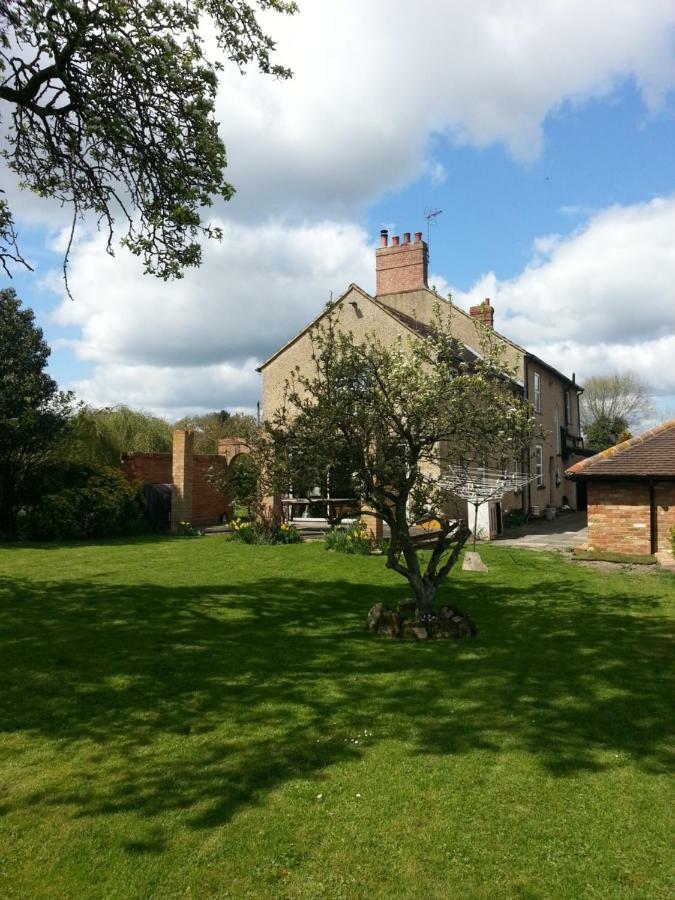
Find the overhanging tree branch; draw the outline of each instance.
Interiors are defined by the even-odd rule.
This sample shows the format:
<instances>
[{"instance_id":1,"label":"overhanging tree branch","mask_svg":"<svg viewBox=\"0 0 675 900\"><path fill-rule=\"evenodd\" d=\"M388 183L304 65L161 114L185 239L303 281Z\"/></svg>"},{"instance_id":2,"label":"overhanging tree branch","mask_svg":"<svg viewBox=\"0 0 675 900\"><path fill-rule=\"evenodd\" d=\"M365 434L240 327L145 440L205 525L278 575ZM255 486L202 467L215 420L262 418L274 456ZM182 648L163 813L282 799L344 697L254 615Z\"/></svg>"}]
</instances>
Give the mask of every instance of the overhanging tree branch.
<instances>
[{"instance_id":1,"label":"overhanging tree branch","mask_svg":"<svg viewBox=\"0 0 675 900\"><path fill-rule=\"evenodd\" d=\"M214 114L218 71L224 66L221 60L207 58L200 30L202 17L211 19L219 49L242 70L251 63L276 78L290 78L290 69L272 62L275 45L257 20L262 10L293 14L297 6L288 0L118 0L114 3L85 0L24 0L20 3L0 2L0 97L11 107L3 122L4 159L28 190L73 207L75 219L92 212L106 231L109 251L115 236L144 262L145 271L166 279L182 277L184 269L201 263L201 239L220 237L220 231L205 215L215 199L230 200L235 188L223 178L227 159ZM0 227L0 260L6 269L23 259L16 249L14 230ZM126 225L118 236L116 219L121 215Z\"/></svg>"}]
</instances>

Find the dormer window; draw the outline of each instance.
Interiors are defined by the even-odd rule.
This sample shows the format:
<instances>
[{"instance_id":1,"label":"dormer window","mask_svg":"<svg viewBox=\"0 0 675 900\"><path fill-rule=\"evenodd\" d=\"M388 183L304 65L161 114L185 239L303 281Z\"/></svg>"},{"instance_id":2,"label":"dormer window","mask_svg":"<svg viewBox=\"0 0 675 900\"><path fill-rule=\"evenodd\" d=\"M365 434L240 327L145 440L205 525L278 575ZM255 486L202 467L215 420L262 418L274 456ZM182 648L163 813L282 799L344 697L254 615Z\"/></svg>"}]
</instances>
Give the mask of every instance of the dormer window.
<instances>
[{"instance_id":1,"label":"dormer window","mask_svg":"<svg viewBox=\"0 0 675 900\"><path fill-rule=\"evenodd\" d=\"M534 375L534 405L536 413L541 413L541 377L539 373L535 372Z\"/></svg>"}]
</instances>

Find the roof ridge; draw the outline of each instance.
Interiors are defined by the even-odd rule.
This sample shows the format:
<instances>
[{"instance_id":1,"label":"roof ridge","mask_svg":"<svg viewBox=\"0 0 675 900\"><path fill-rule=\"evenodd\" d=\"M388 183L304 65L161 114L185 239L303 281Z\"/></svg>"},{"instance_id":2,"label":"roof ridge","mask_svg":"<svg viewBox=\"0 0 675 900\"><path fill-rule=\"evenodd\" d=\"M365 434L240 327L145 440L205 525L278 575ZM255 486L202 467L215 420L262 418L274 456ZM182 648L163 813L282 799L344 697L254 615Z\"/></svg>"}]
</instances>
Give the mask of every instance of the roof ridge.
<instances>
[{"instance_id":1,"label":"roof ridge","mask_svg":"<svg viewBox=\"0 0 675 900\"><path fill-rule=\"evenodd\" d=\"M592 456L578 462L567 471L577 474L582 471L603 460L615 458L633 447L644 443L661 433L675 427L675 418L667 421L655 426L639 435L630 438L611 447L599 452Z\"/></svg>"}]
</instances>

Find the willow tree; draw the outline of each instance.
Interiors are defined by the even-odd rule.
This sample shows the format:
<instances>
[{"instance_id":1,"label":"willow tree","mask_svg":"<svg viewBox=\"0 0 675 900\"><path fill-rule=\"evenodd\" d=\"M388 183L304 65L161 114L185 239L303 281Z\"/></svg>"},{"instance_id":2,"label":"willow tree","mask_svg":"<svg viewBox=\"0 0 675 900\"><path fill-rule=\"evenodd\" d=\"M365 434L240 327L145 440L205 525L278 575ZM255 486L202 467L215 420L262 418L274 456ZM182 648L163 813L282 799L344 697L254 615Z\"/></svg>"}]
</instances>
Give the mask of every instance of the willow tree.
<instances>
[{"instance_id":1,"label":"willow tree","mask_svg":"<svg viewBox=\"0 0 675 900\"><path fill-rule=\"evenodd\" d=\"M229 201L235 190L224 178L226 157L214 111L218 72L227 61L243 70L252 62L262 73L288 79L291 70L273 61L274 43L260 25L259 12L294 13L297 5L289 0L25 0L0 3L0 90L3 155L23 186L42 196L55 198L71 210L74 229L78 216L90 212L107 231L109 252L118 228L127 247L144 261L146 270L164 278L179 277L186 267L198 265L201 259L200 236L217 237L221 232L210 224L205 212L216 197ZM22 258L17 245L13 216L6 199L0 196L0 263L7 269ZM209 28L217 51L209 53L204 37Z\"/></svg>"},{"instance_id":2,"label":"willow tree","mask_svg":"<svg viewBox=\"0 0 675 900\"><path fill-rule=\"evenodd\" d=\"M341 330L334 314L330 310L323 324L313 330L312 366L305 372L296 369L286 386L285 403L267 425L276 451L279 484L311 477L318 479L338 460L353 473L353 489L366 509L389 527L391 534L385 564L408 580L421 616L431 615L438 587L452 569L470 533L467 522L458 517L451 497L439 482L439 476L450 468L471 467L481 463L512 470L535 433L534 417L497 342L485 330L480 355L471 354L452 337L451 322L437 309L434 322L418 334L386 344L373 334L358 342L352 333ZM438 527L422 554L411 529L425 515L438 521Z\"/></svg>"}]
</instances>

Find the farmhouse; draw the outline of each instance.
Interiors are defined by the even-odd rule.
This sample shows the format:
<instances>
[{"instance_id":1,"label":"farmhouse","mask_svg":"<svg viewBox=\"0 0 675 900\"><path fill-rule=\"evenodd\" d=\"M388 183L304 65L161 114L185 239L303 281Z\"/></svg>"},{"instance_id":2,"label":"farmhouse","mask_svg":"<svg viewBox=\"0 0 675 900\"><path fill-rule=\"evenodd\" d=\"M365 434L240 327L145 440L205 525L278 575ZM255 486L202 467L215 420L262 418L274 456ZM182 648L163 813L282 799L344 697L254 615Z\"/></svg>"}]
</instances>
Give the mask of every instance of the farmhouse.
<instances>
[{"instance_id":1,"label":"farmhouse","mask_svg":"<svg viewBox=\"0 0 675 900\"><path fill-rule=\"evenodd\" d=\"M516 370L518 387L533 404L538 422L546 434L515 464L534 479L522 491L507 495L502 504L494 503L487 508L479 529L487 537L500 532L503 513L515 508L542 514L547 507L585 508L585 483L576 483L565 475L565 469L584 454L580 428L579 397L582 390L574 376L570 378L494 329L494 309L489 299L465 312L430 288L428 282L428 248L420 232L393 237L390 244L388 232L383 229L376 255L376 293L372 295L353 283L332 305L339 326L351 331L358 340L373 332L384 342L423 332L432 319L435 305L440 303L443 313L450 315L453 336L471 353L478 354L481 341L481 326L487 327L502 344L508 363ZM305 371L312 365L311 330L327 316L325 310L261 365L263 405L265 418L271 418L283 401L285 382L296 366ZM339 463L323 485L295 485L283 501L293 517L321 518L326 515L328 501L349 492L348 473L340 473Z\"/></svg>"},{"instance_id":2,"label":"farmhouse","mask_svg":"<svg viewBox=\"0 0 675 900\"><path fill-rule=\"evenodd\" d=\"M652 554L670 550L670 530L675 527L675 418L654 428L643 434L574 464L566 473L568 477L587 484L588 502L588 545L591 550L608 551L625 554Z\"/></svg>"}]
</instances>

